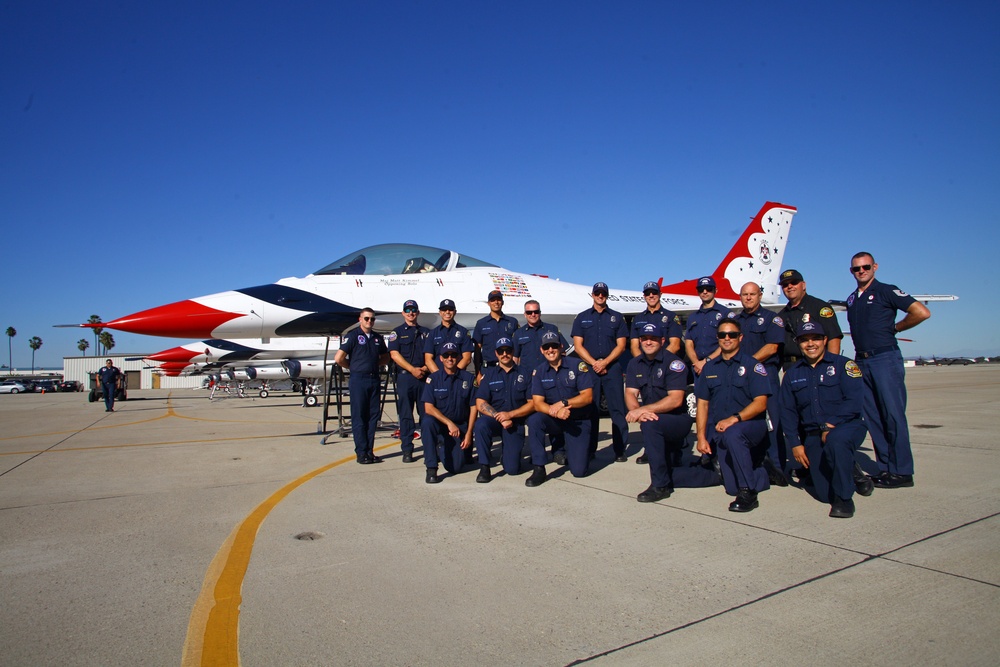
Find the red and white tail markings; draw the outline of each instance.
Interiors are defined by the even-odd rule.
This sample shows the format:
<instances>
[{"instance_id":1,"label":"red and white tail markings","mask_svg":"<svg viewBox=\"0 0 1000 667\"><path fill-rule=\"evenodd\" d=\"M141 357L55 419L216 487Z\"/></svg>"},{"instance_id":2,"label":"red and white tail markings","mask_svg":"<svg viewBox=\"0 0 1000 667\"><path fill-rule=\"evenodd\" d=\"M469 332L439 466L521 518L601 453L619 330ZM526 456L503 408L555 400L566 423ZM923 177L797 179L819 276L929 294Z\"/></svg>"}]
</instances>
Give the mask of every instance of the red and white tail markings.
<instances>
[{"instance_id":1,"label":"red and white tail markings","mask_svg":"<svg viewBox=\"0 0 1000 667\"><path fill-rule=\"evenodd\" d=\"M739 301L739 291L743 284L753 281L764 287L764 302L777 302L779 297L777 286L783 257L788 240L791 222L798 208L774 202L766 202L720 264L711 274L717 285L716 298ZM661 277L661 292L670 294L697 295L696 284L697 278L663 286Z\"/></svg>"}]
</instances>

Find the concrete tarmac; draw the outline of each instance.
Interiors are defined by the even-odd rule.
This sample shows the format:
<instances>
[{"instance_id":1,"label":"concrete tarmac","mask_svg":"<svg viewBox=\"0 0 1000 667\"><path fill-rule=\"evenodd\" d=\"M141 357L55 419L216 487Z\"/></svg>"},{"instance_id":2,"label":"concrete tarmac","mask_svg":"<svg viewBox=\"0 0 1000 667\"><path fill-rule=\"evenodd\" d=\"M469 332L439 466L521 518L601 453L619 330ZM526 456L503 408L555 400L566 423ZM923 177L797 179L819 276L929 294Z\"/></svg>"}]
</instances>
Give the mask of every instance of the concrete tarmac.
<instances>
[{"instance_id":1,"label":"concrete tarmac","mask_svg":"<svg viewBox=\"0 0 1000 667\"><path fill-rule=\"evenodd\" d=\"M550 480L534 490L524 486L525 477L498 476L489 484L475 484L477 468L426 486L422 461L404 465L390 432L380 433L375 445L386 461L365 467L354 462L352 439L316 435L321 408L304 408L296 395L209 401L205 390L136 390L110 414L83 394L0 395L0 660L5 665L399 665L899 664L996 665L1000 651L1000 450L996 436L1000 399L1000 366L908 368L909 415L916 465L916 487L856 496L857 515L848 521L827 518L829 508L798 487L774 488L762 494L758 511L732 514L722 488L680 489L659 504L639 504L634 497L649 485L648 468L634 463L642 437L633 425L628 463L613 463L606 419L595 473L578 480L550 463ZM870 441L865 441L863 465L874 472Z\"/></svg>"}]
</instances>

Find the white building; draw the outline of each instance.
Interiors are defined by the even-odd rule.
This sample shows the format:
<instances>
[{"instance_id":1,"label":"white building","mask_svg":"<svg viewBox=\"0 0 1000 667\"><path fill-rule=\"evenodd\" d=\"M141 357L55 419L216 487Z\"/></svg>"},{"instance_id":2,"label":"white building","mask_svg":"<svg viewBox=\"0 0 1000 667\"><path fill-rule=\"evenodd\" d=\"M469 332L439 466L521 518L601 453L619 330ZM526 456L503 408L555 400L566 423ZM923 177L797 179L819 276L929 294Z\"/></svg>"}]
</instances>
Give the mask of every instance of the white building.
<instances>
[{"instance_id":1,"label":"white building","mask_svg":"<svg viewBox=\"0 0 1000 667\"><path fill-rule=\"evenodd\" d=\"M126 357L131 359L142 356L138 354L107 354L103 356L64 357L64 380L76 380L81 382L85 388L90 389L90 374L96 372L109 358L127 377L129 390L143 389L176 388L194 388L202 386L205 376L178 377L167 377L154 374L148 363L142 360L126 361Z\"/></svg>"}]
</instances>

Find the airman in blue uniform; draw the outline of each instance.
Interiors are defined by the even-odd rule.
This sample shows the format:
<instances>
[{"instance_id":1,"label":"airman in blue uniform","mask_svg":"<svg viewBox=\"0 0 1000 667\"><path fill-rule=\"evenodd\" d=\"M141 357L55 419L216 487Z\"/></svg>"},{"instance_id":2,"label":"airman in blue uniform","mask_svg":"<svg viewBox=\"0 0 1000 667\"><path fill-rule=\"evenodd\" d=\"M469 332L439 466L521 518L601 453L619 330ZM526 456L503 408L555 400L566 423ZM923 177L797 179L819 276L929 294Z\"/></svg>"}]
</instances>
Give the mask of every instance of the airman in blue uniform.
<instances>
[{"instance_id":1,"label":"airman in blue uniform","mask_svg":"<svg viewBox=\"0 0 1000 667\"><path fill-rule=\"evenodd\" d=\"M706 363L695 384L695 394L697 398L697 450L703 454L710 454L716 449L726 493L737 497L729 506L729 511L748 512L758 507L757 493L769 489L768 474L761 465L768 446L765 414L770 387L766 366L740 349L742 336L738 319L723 319L716 330L721 354Z\"/></svg>"},{"instance_id":2,"label":"airman in blue uniform","mask_svg":"<svg viewBox=\"0 0 1000 667\"><path fill-rule=\"evenodd\" d=\"M546 471L545 434L560 433L565 434L567 463L573 477L585 477L591 456L589 448L591 421L590 414L594 407L594 373L585 362L563 356L563 350L557 333L548 332L543 335L541 349L546 362L533 370L531 390L535 412L528 417L529 443L533 467L533 472L525 485L532 488L546 481Z\"/></svg>"},{"instance_id":3,"label":"airman in blue uniform","mask_svg":"<svg viewBox=\"0 0 1000 667\"><path fill-rule=\"evenodd\" d=\"M465 460L464 452L472 446L474 426L476 419L474 376L468 372L457 368L461 354L459 346L453 342L446 342L441 345L439 357L441 369L430 374L426 381L423 396L425 414L421 427L426 471L426 484L436 484L441 480L438 476L439 446L443 449L440 456L447 471L453 474L460 472Z\"/></svg>"},{"instance_id":4,"label":"airman in blue uniform","mask_svg":"<svg viewBox=\"0 0 1000 667\"><path fill-rule=\"evenodd\" d=\"M381 334L374 332L375 314L371 308L363 308L359 316L359 327L344 337L334 359L335 363L350 371L348 382L350 397L351 427L358 464L380 463L382 459L373 453L375 434L381 409L379 397L380 382L379 375L381 366L388 363L389 357L387 347Z\"/></svg>"},{"instance_id":5,"label":"airman in blue uniform","mask_svg":"<svg viewBox=\"0 0 1000 667\"><path fill-rule=\"evenodd\" d=\"M474 346L467 329L463 326L455 322L456 308L454 301L450 299L443 299L439 306L440 324L431 329L426 339L424 349L425 364L431 373L435 372L440 369L437 362L442 346L449 341L459 347L460 357L458 364L458 370L464 370L472 363Z\"/></svg>"},{"instance_id":6,"label":"airman in blue uniform","mask_svg":"<svg viewBox=\"0 0 1000 667\"><path fill-rule=\"evenodd\" d=\"M826 351L827 337L819 322L805 322L799 325L797 336L802 358L787 371L781 384L782 425L793 455L802 466L812 471L810 476L818 499L831 505L830 517L851 518L855 511L853 499L855 484L853 477L855 452L865 438L866 428L862 418L864 387L861 370L853 360Z\"/></svg>"},{"instance_id":7,"label":"airman in blue uniform","mask_svg":"<svg viewBox=\"0 0 1000 667\"><path fill-rule=\"evenodd\" d=\"M513 362L513 342L508 338L501 338L496 341L495 354L499 364L486 368L476 394L476 405L479 415L475 422L474 437L480 468L476 482L487 483L491 480L492 452L492 439L497 435L501 436L502 448L501 458L504 471L509 475L516 475L521 473L521 454L525 441L525 420L534 410L531 394L531 376Z\"/></svg>"},{"instance_id":8,"label":"airman in blue uniform","mask_svg":"<svg viewBox=\"0 0 1000 667\"><path fill-rule=\"evenodd\" d=\"M102 393L106 407L106 412L114 412L115 394L122 376L121 370L114 366L112 359L106 359L106 366L97 371L97 378L102 390Z\"/></svg>"},{"instance_id":9,"label":"airman in blue uniform","mask_svg":"<svg viewBox=\"0 0 1000 667\"><path fill-rule=\"evenodd\" d=\"M514 344L514 358L518 366L530 372L546 361L541 352L541 337L547 332L551 331L557 333L564 350L570 347L556 325L542 321L540 303L535 300L528 300L524 306L524 314L526 323L518 328L512 337Z\"/></svg>"},{"instance_id":10,"label":"airman in blue uniform","mask_svg":"<svg viewBox=\"0 0 1000 667\"><path fill-rule=\"evenodd\" d=\"M623 462L627 460L625 453L628 435L628 427L625 417L623 373L624 367L622 356L625 351L628 337L628 328L621 313L607 307L608 287L604 282L597 282L592 289L593 307L578 314L574 322L571 333L576 353L589 367L594 379L594 406L600 405L601 395L605 396L606 402L612 421L612 445L616 461ZM595 408L591 415L590 448L591 457L597 451L599 424L599 414Z\"/></svg>"},{"instance_id":11,"label":"airman in blue uniform","mask_svg":"<svg viewBox=\"0 0 1000 667\"><path fill-rule=\"evenodd\" d=\"M783 348L782 368L787 371L801 357L795 334L799 325L806 322L820 323L827 336L827 351L836 354L840 353L843 334L834 310L830 303L807 293L807 285L801 273L794 269L787 269L780 274L779 281L782 291L788 302L777 314L783 319L786 333Z\"/></svg>"},{"instance_id":12,"label":"airman in blue uniform","mask_svg":"<svg viewBox=\"0 0 1000 667\"><path fill-rule=\"evenodd\" d=\"M700 278L697 283L698 294L703 304L698 310L688 316L686 334L685 347L688 359L696 376L700 375L705 364L710 359L716 358L719 354L719 342L716 335L719 324L726 319L732 317L730 309L717 302L715 296L717 289L715 280L711 276Z\"/></svg>"},{"instance_id":13,"label":"airman in blue uniform","mask_svg":"<svg viewBox=\"0 0 1000 667\"><path fill-rule=\"evenodd\" d=\"M630 349L632 358L641 355L640 338L643 326L650 323L656 323L662 330L667 342L665 349L675 355L679 354L682 344L682 331L679 315L663 307L661 301L661 291L658 282L649 281L643 287L643 295L647 305L647 309L634 317L630 333Z\"/></svg>"},{"instance_id":14,"label":"airman in blue uniform","mask_svg":"<svg viewBox=\"0 0 1000 667\"><path fill-rule=\"evenodd\" d=\"M852 257L851 268L858 288L847 297L847 313L855 349L855 359L862 371L866 390L863 407L864 417L871 435L880 472L873 480L875 486L881 488L913 487L914 466L905 411L907 400L903 359L895 337L897 333L912 328L931 316L927 307L895 286L878 282L875 277L878 266L869 252L859 252ZM896 322L897 310L906 313L902 320Z\"/></svg>"},{"instance_id":15,"label":"airman in blue uniform","mask_svg":"<svg viewBox=\"0 0 1000 667\"><path fill-rule=\"evenodd\" d=\"M483 367L496 366L498 362L495 353L496 341L501 338L511 338L518 327L518 323L516 319L503 313L504 298L501 290L493 290L488 294L489 314L478 320L473 330L472 339L480 356L477 365L478 376L481 377Z\"/></svg>"},{"instance_id":16,"label":"airman in blue uniform","mask_svg":"<svg viewBox=\"0 0 1000 667\"><path fill-rule=\"evenodd\" d=\"M430 330L418 324L419 306L415 300L407 300L403 306L404 324L395 328L388 338L387 345L390 356L396 366L396 376L397 410L403 463L413 462L413 444L415 425L412 411L417 410L418 422L423 419L423 403L421 396L428 372L423 351Z\"/></svg>"},{"instance_id":17,"label":"airman in blue uniform","mask_svg":"<svg viewBox=\"0 0 1000 667\"><path fill-rule=\"evenodd\" d=\"M699 467L673 469L672 453L681 449L691 429L692 420L687 411L685 401L688 370L687 365L665 347L666 341L659 323L651 322L644 325L640 333L641 353L629 361L626 373L626 405L629 411L626 416L628 423L639 423L650 468L651 486L636 497L639 502L655 502L669 497L675 487L697 487L719 485L719 477L714 471Z\"/></svg>"}]
</instances>

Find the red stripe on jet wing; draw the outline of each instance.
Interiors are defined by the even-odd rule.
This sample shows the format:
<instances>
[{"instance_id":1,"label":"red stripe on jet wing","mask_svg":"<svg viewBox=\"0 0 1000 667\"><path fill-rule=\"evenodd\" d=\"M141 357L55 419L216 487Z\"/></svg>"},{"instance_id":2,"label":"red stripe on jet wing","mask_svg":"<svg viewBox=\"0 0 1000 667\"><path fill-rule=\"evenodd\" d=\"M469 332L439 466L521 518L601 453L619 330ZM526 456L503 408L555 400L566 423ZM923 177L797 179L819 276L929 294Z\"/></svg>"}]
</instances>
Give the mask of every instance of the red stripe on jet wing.
<instances>
[{"instance_id":1,"label":"red stripe on jet wing","mask_svg":"<svg viewBox=\"0 0 1000 667\"><path fill-rule=\"evenodd\" d=\"M221 325L243 315L218 310L190 300L185 300L135 313L97 326L133 333L158 336L184 338L211 338L215 329Z\"/></svg>"},{"instance_id":2,"label":"red stripe on jet wing","mask_svg":"<svg viewBox=\"0 0 1000 667\"><path fill-rule=\"evenodd\" d=\"M146 357L146 360L168 362L187 362L200 353L181 347L175 347L170 349L155 353Z\"/></svg>"}]
</instances>

